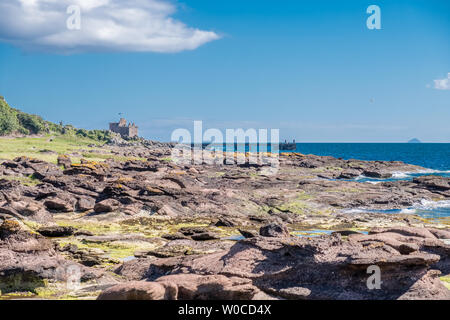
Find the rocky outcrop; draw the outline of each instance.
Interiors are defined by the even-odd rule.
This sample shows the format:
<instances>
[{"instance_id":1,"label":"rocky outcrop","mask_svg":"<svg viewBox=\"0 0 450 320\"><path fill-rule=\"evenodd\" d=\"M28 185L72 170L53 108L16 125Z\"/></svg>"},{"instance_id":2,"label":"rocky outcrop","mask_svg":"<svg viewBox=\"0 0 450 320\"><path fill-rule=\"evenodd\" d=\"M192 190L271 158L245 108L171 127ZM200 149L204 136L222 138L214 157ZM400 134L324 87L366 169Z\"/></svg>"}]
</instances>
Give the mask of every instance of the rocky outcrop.
<instances>
[{"instance_id":1,"label":"rocky outcrop","mask_svg":"<svg viewBox=\"0 0 450 320\"><path fill-rule=\"evenodd\" d=\"M450 179L448 179L438 176L420 176L422 177L417 177L413 179L413 182L417 184L419 186L427 189L441 191L446 191L450 190Z\"/></svg>"},{"instance_id":2,"label":"rocky outcrop","mask_svg":"<svg viewBox=\"0 0 450 320\"><path fill-rule=\"evenodd\" d=\"M48 227L42 227L37 230L37 232L46 237L64 237L73 235L75 233L76 229L72 227L54 226L50 226Z\"/></svg>"},{"instance_id":3,"label":"rocky outcrop","mask_svg":"<svg viewBox=\"0 0 450 320\"><path fill-rule=\"evenodd\" d=\"M29 291L33 292L37 287L45 287L45 280L60 281L67 281L66 277L69 276L68 270L75 268L80 272L80 279L87 278L91 278L94 274L80 265L64 258L58 254L53 243L40 235L31 233L23 228L17 221L11 220L5 220L0 226L0 289L2 293L18 291Z\"/></svg>"},{"instance_id":4,"label":"rocky outcrop","mask_svg":"<svg viewBox=\"0 0 450 320\"><path fill-rule=\"evenodd\" d=\"M260 235L266 237L286 237L290 236L289 230L286 226L274 223L271 223L260 228Z\"/></svg>"},{"instance_id":5,"label":"rocky outcrop","mask_svg":"<svg viewBox=\"0 0 450 320\"><path fill-rule=\"evenodd\" d=\"M82 159L80 164L73 163L68 155L60 156L58 162L64 169L44 161L21 157L0 164L0 172L11 179L0 180L0 216L52 223L52 214L74 212L97 213L101 214L117 211L132 216L144 211L155 212L159 215L175 217L202 214L221 219L216 226L232 227L237 222L232 220L254 213L254 203L272 215L278 215L284 222L292 223L299 219L298 213L314 207L386 209L406 207L425 200L450 198L449 178L428 176L416 178L412 181L397 181L372 184L338 180L351 180L361 175L387 177L397 170L419 170L415 167L397 162L369 162L337 159L332 157L307 156L294 153L280 156L280 171L270 178L259 174L260 167L227 166L226 174L218 175L216 166L207 165L197 166L189 165L182 167L156 157L156 151L147 151L148 161L132 160L121 162L110 159L101 163ZM285 206L291 199L297 197L300 191L311 197L307 202ZM19 179L32 179L32 185L22 184ZM129 150L116 149L124 154ZM205 234L197 237L212 238Z\"/></svg>"},{"instance_id":6,"label":"rocky outcrop","mask_svg":"<svg viewBox=\"0 0 450 320\"><path fill-rule=\"evenodd\" d=\"M375 229L371 235L350 235L344 240L340 234L315 238L259 236L239 241L228 250L208 255L149 260L147 269L131 269L127 265L145 265L144 261L126 263L118 272L130 275L130 270L134 270L134 278L151 279L151 282L132 282L109 289L101 295L101 299L127 299L133 296L133 291L148 285L149 290L159 290L157 296L153 295L139 296L145 299L162 299L209 298L234 299L238 298L253 299L261 292L271 297L281 299L450 299L450 291L439 281L440 269L444 270L450 264L447 260L449 246L440 240L431 230L416 228ZM372 266L380 268L381 289L374 289L367 285L371 274L367 269ZM204 281L217 289L210 292L197 284ZM189 288L187 296L182 294L186 288ZM438 234L447 236L447 231ZM169 276L160 276L169 271ZM228 286L232 289L231 293L227 291Z\"/></svg>"},{"instance_id":7,"label":"rocky outcrop","mask_svg":"<svg viewBox=\"0 0 450 320\"><path fill-rule=\"evenodd\" d=\"M67 169L71 167L72 163L70 157L67 155L59 155L57 159L57 165L59 166L61 166L65 169Z\"/></svg>"},{"instance_id":8,"label":"rocky outcrop","mask_svg":"<svg viewBox=\"0 0 450 320\"><path fill-rule=\"evenodd\" d=\"M112 158L101 162L83 160L74 164L68 156L60 156L57 165L34 159L22 157L0 163L0 222L15 219L34 229L5 232L0 243L0 269L7 278L18 276L52 280L56 271L72 262L88 271L110 272L112 265L123 278L130 281L104 292L101 299L179 299L216 297L238 299L257 299L261 297L283 299L439 299L447 297L437 276L449 273L448 246L441 239L450 239L445 219L427 219L411 214L388 214L377 211L383 209L404 209L420 203L450 199L449 177L425 176L408 181L372 181L366 184L355 178L368 176L378 179L389 177L396 171L418 172L421 168L398 162L348 160L293 153L280 155L278 171L268 174L265 165L235 164L180 164L170 159L170 149L139 146L106 146L97 152ZM366 285L368 277L367 270L372 264L381 268L383 285L381 290L369 290ZM314 238L290 236L313 229L325 229L333 235ZM72 156L93 152L93 146Z\"/></svg>"},{"instance_id":9,"label":"rocky outcrop","mask_svg":"<svg viewBox=\"0 0 450 320\"><path fill-rule=\"evenodd\" d=\"M98 213L111 212L119 208L120 203L117 200L113 199L106 199L95 204L94 209L95 212Z\"/></svg>"},{"instance_id":10,"label":"rocky outcrop","mask_svg":"<svg viewBox=\"0 0 450 320\"><path fill-rule=\"evenodd\" d=\"M154 282L140 281L131 282L117 285L110 288L101 293L97 300L250 300L256 298L260 299L271 298L262 292L256 287L252 285L250 280L234 277L228 277L221 275L176 274L161 277Z\"/></svg>"}]
</instances>

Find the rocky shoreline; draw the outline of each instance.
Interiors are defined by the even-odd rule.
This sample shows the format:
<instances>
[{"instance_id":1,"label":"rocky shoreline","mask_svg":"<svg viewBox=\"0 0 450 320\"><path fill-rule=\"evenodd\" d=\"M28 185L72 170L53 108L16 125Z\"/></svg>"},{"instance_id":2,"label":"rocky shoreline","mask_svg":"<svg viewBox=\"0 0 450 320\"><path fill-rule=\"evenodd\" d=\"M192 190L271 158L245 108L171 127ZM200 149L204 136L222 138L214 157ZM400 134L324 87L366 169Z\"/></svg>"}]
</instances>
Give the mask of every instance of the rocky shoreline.
<instances>
[{"instance_id":1,"label":"rocky shoreline","mask_svg":"<svg viewBox=\"0 0 450 320\"><path fill-rule=\"evenodd\" d=\"M180 165L172 161L170 145L154 144L150 145L110 145L89 152L112 154L111 158L98 162L84 158L78 163L72 163L73 154L60 155L56 164L23 156L0 163L0 289L2 298L97 299L450 299L450 291L445 285L449 280L450 231L448 218L428 219L412 214L386 214L379 210L408 208L424 200L432 202L450 200L450 177L422 176L409 181L381 181L375 184L355 181L358 176L387 179L397 172L423 172L425 168L396 162L347 160L294 153L281 153L279 171L273 175L264 175L264 166L251 164ZM366 284L368 266L380 266L382 283L381 290L369 290ZM81 280L74 286L66 285L71 278ZM323 233L314 237L310 232Z\"/></svg>"}]
</instances>

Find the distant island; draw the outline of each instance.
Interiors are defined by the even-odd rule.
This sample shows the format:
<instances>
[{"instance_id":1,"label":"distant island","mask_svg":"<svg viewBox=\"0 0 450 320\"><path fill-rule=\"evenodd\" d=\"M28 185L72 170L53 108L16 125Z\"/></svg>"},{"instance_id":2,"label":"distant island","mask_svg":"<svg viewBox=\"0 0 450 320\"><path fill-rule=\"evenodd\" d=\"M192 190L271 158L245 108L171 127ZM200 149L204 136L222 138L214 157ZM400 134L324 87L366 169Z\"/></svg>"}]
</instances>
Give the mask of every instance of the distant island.
<instances>
[{"instance_id":1,"label":"distant island","mask_svg":"<svg viewBox=\"0 0 450 320\"><path fill-rule=\"evenodd\" d=\"M419 140L420 139L414 138L410 140L409 139L408 143L423 143Z\"/></svg>"}]
</instances>

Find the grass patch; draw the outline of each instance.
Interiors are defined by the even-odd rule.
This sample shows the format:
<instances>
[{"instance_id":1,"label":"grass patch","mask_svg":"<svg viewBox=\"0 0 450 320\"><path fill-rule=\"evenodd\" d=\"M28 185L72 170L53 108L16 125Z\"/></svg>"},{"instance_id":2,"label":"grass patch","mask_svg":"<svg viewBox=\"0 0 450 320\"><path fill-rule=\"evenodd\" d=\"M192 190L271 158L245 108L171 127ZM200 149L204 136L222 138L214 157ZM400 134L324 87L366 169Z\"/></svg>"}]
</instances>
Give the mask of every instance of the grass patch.
<instances>
[{"instance_id":1,"label":"grass patch","mask_svg":"<svg viewBox=\"0 0 450 320\"><path fill-rule=\"evenodd\" d=\"M305 211L309 211L310 207L310 204L305 201L313 198L312 196L308 194L303 191L297 195L295 199L287 201L287 202L280 205L276 207L276 209L285 212L290 212L294 213L301 214L305 213Z\"/></svg>"},{"instance_id":2,"label":"grass patch","mask_svg":"<svg viewBox=\"0 0 450 320\"><path fill-rule=\"evenodd\" d=\"M4 159L11 160L20 156L26 156L57 164L57 158L59 154L68 154L80 151L80 147L84 149L84 151L94 149L88 146L94 144L99 144L99 142L88 138L82 138L77 136L65 135L46 135L39 137L28 137L10 138L0 137L0 159Z\"/></svg>"},{"instance_id":3,"label":"grass patch","mask_svg":"<svg viewBox=\"0 0 450 320\"><path fill-rule=\"evenodd\" d=\"M32 177L33 176L21 176L23 177L15 176L4 176L0 175L0 180L3 179L11 181L19 181L22 185L27 186L35 186L41 183L41 181Z\"/></svg>"},{"instance_id":4,"label":"grass patch","mask_svg":"<svg viewBox=\"0 0 450 320\"><path fill-rule=\"evenodd\" d=\"M448 289L450 290L450 275L445 276L441 277L440 278L440 279L444 284L447 288Z\"/></svg>"},{"instance_id":5,"label":"grass patch","mask_svg":"<svg viewBox=\"0 0 450 320\"><path fill-rule=\"evenodd\" d=\"M125 240L121 240L109 242L91 242L77 239L73 238L66 238L58 241L59 245L62 247L68 244L76 245L80 249L87 249L85 250L94 249L98 249L104 252L106 259L106 257L114 260L119 260L131 256L133 256L136 251L155 250L158 244L136 240L130 241ZM107 259L105 261L102 265L107 265L112 262ZM119 264L119 261L115 262Z\"/></svg>"}]
</instances>

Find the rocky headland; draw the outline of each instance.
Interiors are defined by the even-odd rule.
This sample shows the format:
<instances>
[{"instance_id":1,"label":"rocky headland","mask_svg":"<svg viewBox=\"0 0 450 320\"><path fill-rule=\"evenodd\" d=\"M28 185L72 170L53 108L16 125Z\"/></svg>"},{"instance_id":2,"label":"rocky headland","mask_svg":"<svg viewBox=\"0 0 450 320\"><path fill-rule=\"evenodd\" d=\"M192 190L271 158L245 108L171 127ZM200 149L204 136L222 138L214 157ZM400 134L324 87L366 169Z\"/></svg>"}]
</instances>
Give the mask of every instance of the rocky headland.
<instances>
[{"instance_id":1,"label":"rocky headland","mask_svg":"<svg viewBox=\"0 0 450 320\"><path fill-rule=\"evenodd\" d=\"M171 159L171 145L156 143L127 143L121 142L58 155L56 164L25 155L0 162L0 289L2 298L101 299L449 299L450 247L449 218L429 219L413 214L388 214L382 210L408 208L418 203L450 200L450 178L429 175L407 180L383 181L398 172L422 172L424 168L397 162L347 160L295 153L284 153L279 156L280 165L276 173L267 175L263 164L180 165ZM374 265L381 269L382 289L369 289L367 268ZM361 176L380 179L378 183L363 183L356 180ZM74 285L67 286L70 279L80 280Z\"/></svg>"}]
</instances>

